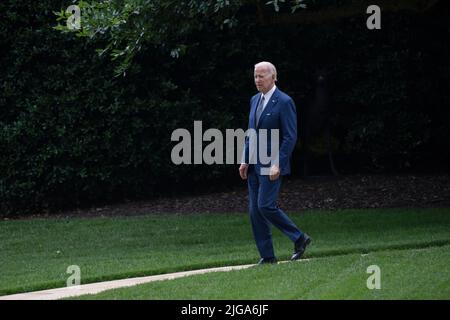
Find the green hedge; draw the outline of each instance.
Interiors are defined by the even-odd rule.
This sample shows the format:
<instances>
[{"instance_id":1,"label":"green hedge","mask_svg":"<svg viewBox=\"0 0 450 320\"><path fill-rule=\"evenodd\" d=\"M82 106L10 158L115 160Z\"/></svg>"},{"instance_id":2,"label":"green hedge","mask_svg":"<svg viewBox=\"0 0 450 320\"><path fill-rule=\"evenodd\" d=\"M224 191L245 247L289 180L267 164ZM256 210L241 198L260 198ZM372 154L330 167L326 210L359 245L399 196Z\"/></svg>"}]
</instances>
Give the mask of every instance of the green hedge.
<instances>
[{"instance_id":1,"label":"green hedge","mask_svg":"<svg viewBox=\"0 0 450 320\"><path fill-rule=\"evenodd\" d=\"M249 97L254 93L252 74L253 63L262 60L274 61L279 70L279 86L294 97L300 112L313 91L311 76L319 64L329 69L336 117L335 139L340 142L336 152L349 162L356 154L362 162L350 164L356 171L367 165L374 170L399 170L418 167L449 159L449 95L444 85L449 84L448 45L448 30L444 25L404 14L385 14L381 31L367 32L365 20L353 18L324 25L299 25L295 27L263 27L256 25L250 10L243 12L237 29L194 34L185 55L177 59L170 58L156 46L145 48L125 77L113 78L113 66L107 57L98 57L94 51L103 44L58 33L50 28L56 24L52 10L59 10L54 1L40 1L24 4L20 1L7 0L0 3L0 9L6 16L0 20L1 48L0 62L3 68L0 78L0 213L19 213L49 211L131 198L135 199L205 188L209 190L224 183L239 183L235 166L175 166L170 161L171 133L178 127L192 130L193 120L202 120L204 128L246 128ZM443 41L437 42L428 36L431 31Z\"/></svg>"}]
</instances>

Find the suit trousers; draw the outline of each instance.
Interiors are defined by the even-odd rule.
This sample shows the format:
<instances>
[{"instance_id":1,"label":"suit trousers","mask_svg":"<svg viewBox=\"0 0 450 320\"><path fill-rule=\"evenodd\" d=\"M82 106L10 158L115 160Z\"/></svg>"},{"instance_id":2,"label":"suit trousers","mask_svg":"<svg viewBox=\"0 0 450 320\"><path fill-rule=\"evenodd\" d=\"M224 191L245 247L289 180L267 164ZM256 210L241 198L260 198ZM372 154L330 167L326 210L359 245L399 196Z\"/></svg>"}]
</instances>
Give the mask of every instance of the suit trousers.
<instances>
[{"instance_id":1,"label":"suit trousers","mask_svg":"<svg viewBox=\"0 0 450 320\"><path fill-rule=\"evenodd\" d=\"M277 206L277 201L281 185L282 175L276 181L270 181L269 176L256 173L253 165L250 165L248 172L249 204L249 209L251 222L253 233L258 250L262 258L270 258L275 257L272 239L271 224L275 226L295 243L301 237L303 233L281 209Z\"/></svg>"}]
</instances>

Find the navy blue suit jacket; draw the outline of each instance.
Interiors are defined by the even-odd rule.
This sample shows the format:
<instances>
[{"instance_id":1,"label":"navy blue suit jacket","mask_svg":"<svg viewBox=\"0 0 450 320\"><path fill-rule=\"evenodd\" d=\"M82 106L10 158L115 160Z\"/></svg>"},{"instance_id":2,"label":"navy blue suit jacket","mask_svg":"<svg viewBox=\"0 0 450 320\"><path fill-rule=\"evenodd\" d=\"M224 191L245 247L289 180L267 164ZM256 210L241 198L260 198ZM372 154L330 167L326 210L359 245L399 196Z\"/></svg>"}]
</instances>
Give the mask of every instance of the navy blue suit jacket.
<instances>
[{"instance_id":1,"label":"navy blue suit jacket","mask_svg":"<svg viewBox=\"0 0 450 320\"><path fill-rule=\"evenodd\" d=\"M257 140L258 142L261 136L259 129L267 129L267 144L268 150L267 155L270 156L271 152L270 148L271 144L271 129L279 129L279 164L281 175L291 174L291 155L295 147L297 139L297 122L296 107L294 102L291 97L276 88L265 108L259 120L258 124L256 124L256 110L261 97L261 93L256 94L251 98L250 103L249 123L248 128L256 130ZM247 135L245 140L244 153L245 158L244 162L249 164L249 139ZM261 163L258 155L255 167L256 171L259 175L262 167L270 167L271 163L265 164Z\"/></svg>"}]
</instances>

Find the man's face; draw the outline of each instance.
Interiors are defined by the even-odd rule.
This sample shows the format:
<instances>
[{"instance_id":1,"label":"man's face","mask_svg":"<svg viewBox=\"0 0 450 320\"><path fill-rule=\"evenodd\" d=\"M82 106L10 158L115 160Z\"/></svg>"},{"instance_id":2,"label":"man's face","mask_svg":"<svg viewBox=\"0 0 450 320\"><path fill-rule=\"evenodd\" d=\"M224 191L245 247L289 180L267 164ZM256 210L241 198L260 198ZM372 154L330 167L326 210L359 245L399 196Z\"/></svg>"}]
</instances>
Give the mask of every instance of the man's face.
<instances>
[{"instance_id":1,"label":"man's face","mask_svg":"<svg viewBox=\"0 0 450 320\"><path fill-rule=\"evenodd\" d=\"M263 93L264 94L268 92L273 86L275 82L275 76L271 74L270 70L267 67L263 66L259 66L255 68L254 75L255 84L258 91Z\"/></svg>"}]
</instances>

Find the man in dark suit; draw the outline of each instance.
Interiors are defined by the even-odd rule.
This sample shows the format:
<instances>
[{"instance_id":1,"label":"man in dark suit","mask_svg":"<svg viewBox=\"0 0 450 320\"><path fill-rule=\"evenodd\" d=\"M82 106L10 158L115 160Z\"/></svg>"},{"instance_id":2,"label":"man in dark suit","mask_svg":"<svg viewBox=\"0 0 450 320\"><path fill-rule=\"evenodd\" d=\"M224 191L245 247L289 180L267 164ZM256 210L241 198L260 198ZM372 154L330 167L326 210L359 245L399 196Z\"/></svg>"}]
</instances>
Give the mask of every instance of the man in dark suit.
<instances>
[{"instance_id":1,"label":"man in dark suit","mask_svg":"<svg viewBox=\"0 0 450 320\"><path fill-rule=\"evenodd\" d=\"M290 158L297 139L297 123L296 108L292 99L276 87L277 75L275 66L269 62L261 62L255 65L254 76L255 84L259 93L253 96L250 101L249 130L256 133L246 138L243 157L239 172L242 179L248 179L249 197L249 209L253 233L261 258L258 264L277 263L273 247L271 229L272 223L294 242L294 253L290 260L296 260L300 259L311 239L307 234L302 232L277 205L277 201L283 175L290 174ZM273 133L277 133L273 139L278 139L276 146L279 146L278 150L271 150ZM271 161L266 163L261 159L266 156L270 156ZM259 150L262 144L265 150Z\"/></svg>"}]
</instances>

